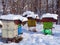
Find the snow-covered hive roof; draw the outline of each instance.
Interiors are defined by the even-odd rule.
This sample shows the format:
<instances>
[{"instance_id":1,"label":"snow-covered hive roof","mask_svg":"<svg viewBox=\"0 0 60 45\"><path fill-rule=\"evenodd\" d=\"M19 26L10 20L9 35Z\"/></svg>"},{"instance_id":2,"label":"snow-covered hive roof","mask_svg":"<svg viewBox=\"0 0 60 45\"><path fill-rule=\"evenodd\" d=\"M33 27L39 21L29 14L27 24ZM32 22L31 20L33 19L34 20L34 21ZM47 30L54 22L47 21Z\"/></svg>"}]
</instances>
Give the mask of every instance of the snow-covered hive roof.
<instances>
[{"instance_id":1,"label":"snow-covered hive roof","mask_svg":"<svg viewBox=\"0 0 60 45\"><path fill-rule=\"evenodd\" d=\"M23 13L23 16L27 15L31 15L35 13L31 11L27 11Z\"/></svg>"},{"instance_id":2,"label":"snow-covered hive roof","mask_svg":"<svg viewBox=\"0 0 60 45\"><path fill-rule=\"evenodd\" d=\"M39 18L38 14L34 14L30 15L27 15L27 17L31 17L35 19L39 19Z\"/></svg>"},{"instance_id":3,"label":"snow-covered hive roof","mask_svg":"<svg viewBox=\"0 0 60 45\"><path fill-rule=\"evenodd\" d=\"M38 14L33 13L35 12L29 11L27 11L23 13L23 16L35 18L39 19L39 18Z\"/></svg>"},{"instance_id":4,"label":"snow-covered hive roof","mask_svg":"<svg viewBox=\"0 0 60 45\"><path fill-rule=\"evenodd\" d=\"M38 19L39 19L39 18L38 14L33 13L35 12L29 11L27 11L23 13L23 16L27 17L31 17L35 19L35 18Z\"/></svg>"},{"instance_id":5,"label":"snow-covered hive roof","mask_svg":"<svg viewBox=\"0 0 60 45\"><path fill-rule=\"evenodd\" d=\"M27 21L29 20L25 17L23 17L19 15L16 16L12 19L17 20L21 20L22 22Z\"/></svg>"},{"instance_id":6,"label":"snow-covered hive roof","mask_svg":"<svg viewBox=\"0 0 60 45\"><path fill-rule=\"evenodd\" d=\"M28 19L25 17L23 17L20 15L9 14L7 15L2 15L1 14L0 19L5 20L19 20L23 22L23 21L27 21Z\"/></svg>"},{"instance_id":7,"label":"snow-covered hive roof","mask_svg":"<svg viewBox=\"0 0 60 45\"><path fill-rule=\"evenodd\" d=\"M43 14L41 18L41 19L46 18L52 18L57 20L58 15L56 14L55 14L45 13L47 14Z\"/></svg>"}]
</instances>

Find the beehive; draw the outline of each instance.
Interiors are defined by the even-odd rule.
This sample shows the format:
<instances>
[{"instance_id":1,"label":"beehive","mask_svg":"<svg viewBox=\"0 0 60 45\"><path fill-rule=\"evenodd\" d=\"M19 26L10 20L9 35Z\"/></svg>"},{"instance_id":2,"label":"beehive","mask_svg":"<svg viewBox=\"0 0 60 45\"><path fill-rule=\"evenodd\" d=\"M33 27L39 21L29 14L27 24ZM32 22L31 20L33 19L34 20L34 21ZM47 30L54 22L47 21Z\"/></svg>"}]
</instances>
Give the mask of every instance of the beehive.
<instances>
[{"instance_id":1,"label":"beehive","mask_svg":"<svg viewBox=\"0 0 60 45\"><path fill-rule=\"evenodd\" d=\"M1 14L0 19L3 23L2 32L2 37L5 38L13 38L18 37L18 24L20 24L20 20L22 22L27 21L27 18L23 17L20 15L9 14L7 15L2 15Z\"/></svg>"},{"instance_id":2,"label":"beehive","mask_svg":"<svg viewBox=\"0 0 60 45\"><path fill-rule=\"evenodd\" d=\"M2 31L2 37L5 38L13 38L17 36L18 34L18 29L17 31L18 27L18 26L14 24L14 21L2 20L3 24Z\"/></svg>"},{"instance_id":3,"label":"beehive","mask_svg":"<svg viewBox=\"0 0 60 45\"><path fill-rule=\"evenodd\" d=\"M51 29L53 26L53 22L43 22L43 28L46 29Z\"/></svg>"},{"instance_id":4,"label":"beehive","mask_svg":"<svg viewBox=\"0 0 60 45\"><path fill-rule=\"evenodd\" d=\"M33 27L36 26L36 20L32 18L28 18L28 25L29 27Z\"/></svg>"}]
</instances>

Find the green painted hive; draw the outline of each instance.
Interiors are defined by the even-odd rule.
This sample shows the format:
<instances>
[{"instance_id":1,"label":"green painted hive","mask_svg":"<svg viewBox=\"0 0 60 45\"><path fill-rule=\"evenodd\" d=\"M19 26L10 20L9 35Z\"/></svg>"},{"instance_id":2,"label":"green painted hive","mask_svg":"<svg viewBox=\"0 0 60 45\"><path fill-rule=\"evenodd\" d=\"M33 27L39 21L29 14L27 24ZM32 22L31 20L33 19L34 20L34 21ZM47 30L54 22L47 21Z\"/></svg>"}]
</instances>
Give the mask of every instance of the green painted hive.
<instances>
[{"instance_id":1,"label":"green painted hive","mask_svg":"<svg viewBox=\"0 0 60 45\"><path fill-rule=\"evenodd\" d=\"M52 30L50 29L47 29L43 30L43 33L46 35L51 35L52 34Z\"/></svg>"},{"instance_id":2,"label":"green painted hive","mask_svg":"<svg viewBox=\"0 0 60 45\"><path fill-rule=\"evenodd\" d=\"M45 29L49 29L53 27L53 22L43 22L43 28Z\"/></svg>"}]
</instances>

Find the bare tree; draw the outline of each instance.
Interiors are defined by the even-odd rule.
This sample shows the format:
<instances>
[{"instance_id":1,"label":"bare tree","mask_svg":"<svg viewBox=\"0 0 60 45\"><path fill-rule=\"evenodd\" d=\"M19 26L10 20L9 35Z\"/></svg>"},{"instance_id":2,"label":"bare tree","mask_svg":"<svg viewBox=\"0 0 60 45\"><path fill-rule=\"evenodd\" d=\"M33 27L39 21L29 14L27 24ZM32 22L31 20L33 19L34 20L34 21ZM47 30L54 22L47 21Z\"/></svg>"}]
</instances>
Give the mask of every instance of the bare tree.
<instances>
[{"instance_id":1,"label":"bare tree","mask_svg":"<svg viewBox=\"0 0 60 45\"><path fill-rule=\"evenodd\" d=\"M46 12L48 12L48 0L46 0L47 3L46 8Z\"/></svg>"},{"instance_id":2,"label":"bare tree","mask_svg":"<svg viewBox=\"0 0 60 45\"><path fill-rule=\"evenodd\" d=\"M6 7L5 1L3 0L2 1L3 11L3 15L7 14Z\"/></svg>"}]
</instances>

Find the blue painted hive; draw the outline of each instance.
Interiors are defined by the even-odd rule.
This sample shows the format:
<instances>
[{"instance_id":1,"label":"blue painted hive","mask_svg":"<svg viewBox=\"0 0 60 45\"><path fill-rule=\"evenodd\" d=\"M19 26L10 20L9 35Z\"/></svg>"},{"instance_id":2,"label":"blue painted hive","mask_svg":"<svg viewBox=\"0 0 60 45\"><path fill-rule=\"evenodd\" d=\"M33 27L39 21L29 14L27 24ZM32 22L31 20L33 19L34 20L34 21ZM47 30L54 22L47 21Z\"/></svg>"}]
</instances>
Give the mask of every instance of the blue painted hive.
<instances>
[{"instance_id":1,"label":"blue painted hive","mask_svg":"<svg viewBox=\"0 0 60 45\"><path fill-rule=\"evenodd\" d=\"M20 25L18 25L18 35L22 34L22 26Z\"/></svg>"}]
</instances>

